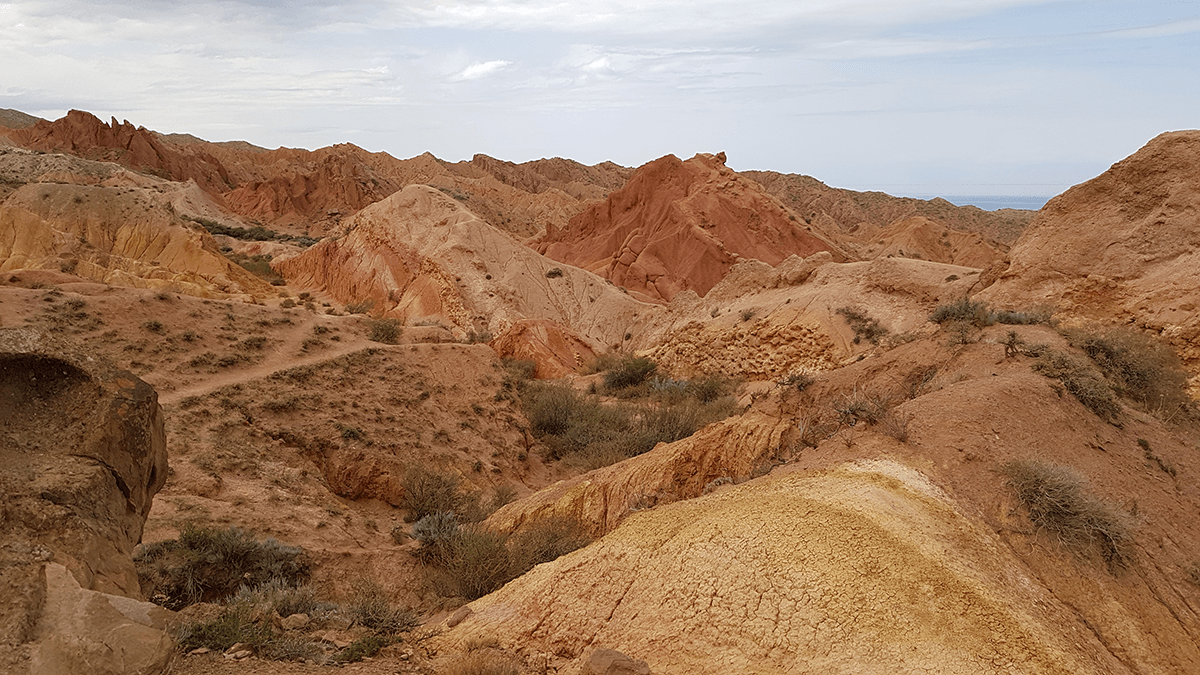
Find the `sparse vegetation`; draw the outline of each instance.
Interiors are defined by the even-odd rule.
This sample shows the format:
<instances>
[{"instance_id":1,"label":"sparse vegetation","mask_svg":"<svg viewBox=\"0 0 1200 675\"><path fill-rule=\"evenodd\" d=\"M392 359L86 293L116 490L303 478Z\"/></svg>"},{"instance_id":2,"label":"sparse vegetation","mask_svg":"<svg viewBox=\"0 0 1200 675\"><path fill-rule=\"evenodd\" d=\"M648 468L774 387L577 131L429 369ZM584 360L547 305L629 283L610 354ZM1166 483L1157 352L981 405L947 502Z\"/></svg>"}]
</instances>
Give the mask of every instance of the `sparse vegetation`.
<instances>
[{"instance_id":1,"label":"sparse vegetation","mask_svg":"<svg viewBox=\"0 0 1200 675\"><path fill-rule=\"evenodd\" d=\"M368 579L363 579L356 582L350 599L345 608L347 615L355 625L361 625L382 634L391 635L410 630L420 624L417 618L411 611L397 606L392 603L388 594L378 583Z\"/></svg>"},{"instance_id":2,"label":"sparse vegetation","mask_svg":"<svg viewBox=\"0 0 1200 675\"><path fill-rule=\"evenodd\" d=\"M475 599L492 592L541 563L548 562L588 544L593 539L578 521L564 518L546 518L538 521L511 535L496 532L477 525L459 526L447 537L448 529L438 528L438 536L422 540L423 557L437 570L454 591L469 599Z\"/></svg>"},{"instance_id":3,"label":"sparse vegetation","mask_svg":"<svg viewBox=\"0 0 1200 675\"><path fill-rule=\"evenodd\" d=\"M1037 460L1027 459L1010 461L1001 467L1001 471L1038 532L1047 534L1065 548L1082 557L1096 553L1114 573L1131 565L1134 559L1134 518L1116 506L1094 495L1083 477L1071 468Z\"/></svg>"},{"instance_id":4,"label":"sparse vegetation","mask_svg":"<svg viewBox=\"0 0 1200 675\"><path fill-rule=\"evenodd\" d=\"M368 325L368 338L372 341L387 344L398 344L401 334L401 329L400 320L393 318L382 318L371 320Z\"/></svg>"},{"instance_id":5,"label":"sparse vegetation","mask_svg":"<svg viewBox=\"0 0 1200 675\"><path fill-rule=\"evenodd\" d=\"M419 464L413 464L406 469L402 482L404 493L399 506L409 511L408 519L411 523L440 512L461 512L468 503L467 497L460 490L460 478L454 474L435 471Z\"/></svg>"},{"instance_id":6,"label":"sparse vegetation","mask_svg":"<svg viewBox=\"0 0 1200 675\"><path fill-rule=\"evenodd\" d=\"M1132 402L1135 406L1164 420L1169 420L1190 409L1193 405L1187 391L1187 374L1173 350L1168 346L1135 329L1115 327L1099 331L1077 329L1066 331L1065 335L1072 345L1084 351L1100 370L1118 394Z\"/></svg>"},{"instance_id":7,"label":"sparse vegetation","mask_svg":"<svg viewBox=\"0 0 1200 675\"><path fill-rule=\"evenodd\" d=\"M345 306L345 310L347 314L367 314L374 306L374 299L368 298L357 302L350 303Z\"/></svg>"},{"instance_id":8,"label":"sparse vegetation","mask_svg":"<svg viewBox=\"0 0 1200 675\"><path fill-rule=\"evenodd\" d=\"M776 384L781 387L794 388L798 391L803 391L813 384L816 380L812 376L806 373L793 373L777 381Z\"/></svg>"},{"instance_id":9,"label":"sparse vegetation","mask_svg":"<svg viewBox=\"0 0 1200 675\"><path fill-rule=\"evenodd\" d=\"M275 579L295 586L308 580L313 562L302 548L285 545L272 538L257 542L251 533L236 527L221 529L185 527L178 539L159 542L141 547L135 558L144 593L154 602L174 611L198 602L214 602L233 596L241 586L256 586Z\"/></svg>"},{"instance_id":10,"label":"sparse vegetation","mask_svg":"<svg viewBox=\"0 0 1200 675\"><path fill-rule=\"evenodd\" d=\"M1115 425L1118 421L1121 408L1112 391L1099 371L1089 363L1075 356L1052 350L1046 350L1039 355L1032 368L1045 376L1059 380L1065 389L1082 404L1102 419Z\"/></svg>"},{"instance_id":11,"label":"sparse vegetation","mask_svg":"<svg viewBox=\"0 0 1200 675\"><path fill-rule=\"evenodd\" d=\"M586 468L594 468L646 452L660 442L670 442L687 437L706 424L722 419L732 413L734 405L731 399L723 396L705 403L689 398L653 403L604 404L595 397L580 395L568 386L543 384L525 387L522 397L523 407L533 431L546 445L550 459L569 459ZM705 395L713 391L706 386L700 390Z\"/></svg>"},{"instance_id":12,"label":"sparse vegetation","mask_svg":"<svg viewBox=\"0 0 1200 675\"><path fill-rule=\"evenodd\" d=\"M227 252L226 257L231 261L274 286L281 286L286 284L284 278L275 271L270 264L272 257L266 254L247 255Z\"/></svg>"},{"instance_id":13,"label":"sparse vegetation","mask_svg":"<svg viewBox=\"0 0 1200 675\"><path fill-rule=\"evenodd\" d=\"M888 334L888 330L876 319L871 317L862 309L848 306L844 306L836 310L839 315L843 316L854 333L853 343L858 344L864 339L873 344L878 344L880 339Z\"/></svg>"},{"instance_id":14,"label":"sparse vegetation","mask_svg":"<svg viewBox=\"0 0 1200 675\"><path fill-rule=\"evenodd\" d=\"M985 301L972 301L967 296L953 302L939 305L929 317L930 321L941 325L963 323L979 328L1000 324L1017 325L1050 324L1052 320L1051 312L1043 309L1023 311L1001 310L991 310Z\"/></svg>"},{"instance_id":15,"label":"sparse vegetation","mask_svg":"<svg viewBox=\"0 0 1200 675\"><path fill-rule=\"evenodd\" d=\"M972 301L967 296L956 301L946 304L939 305L929 317L929 321L942 325L959 322L981 327L992 325L991 314L985 301Z\"/></svg>"},{"instance_id":16,"label":"sparse vegetation","mask_svg":"<svg viewBox=\"0 0 1200 675\"><path fill-rule=\"evenodd\" d=\"M259 225L255 225L249 228L234 226L229 226L213 220L201 217L184 216L180 219L195 223L201 226L211 234L228 236L235 239L246 241L278 241L290 243L306 248L316 243L318 240L312 237L288 235L270 230Z\"/></svg>"},{"instance_id":17,"label":"sparse vegetation","mask_svg":"<svg viewBox=\"0 0 1200 675\"><path fill-rule=\"evenodd\" d=\"M617 392L637 386L646 381L657 369L658 364L648 358L630 356L621 359L604 373L603 382L605 389L611 392Z\"/></svg>"},{"instance_id":18,"label":"sparse vegetation","mask_svg":"<svg viewBox=\"0 0 1200 675\"><path fill-rule=\"evenodd\" d=\"M444 675L517 675L521 672L519 666L505 658L483 651L471 651L471 652L452 661L444 670Z\"/></svg>"}]
</instances>

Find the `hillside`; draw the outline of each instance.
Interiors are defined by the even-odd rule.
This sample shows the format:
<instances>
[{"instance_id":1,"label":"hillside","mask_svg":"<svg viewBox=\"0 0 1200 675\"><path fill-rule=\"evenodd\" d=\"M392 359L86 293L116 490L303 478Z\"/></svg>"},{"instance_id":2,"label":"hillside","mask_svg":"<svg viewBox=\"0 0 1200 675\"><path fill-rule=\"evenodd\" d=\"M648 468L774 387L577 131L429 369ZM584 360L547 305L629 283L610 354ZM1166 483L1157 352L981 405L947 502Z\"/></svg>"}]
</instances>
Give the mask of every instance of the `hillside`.
<instances>
[{"instance_id":1,"label":"hillside","mask_svg":"<svg viewBox=\"0 0 1200 675\"><path fill-rule=\"evenodd\" d=\"M427 154L405 161L345 144L311 151L206 141L73 114L12 132L25 147L0 148L0 436L6 479L0 573L5 672L82 674L101 663L113 673L309 674L336 664L363 675L588 672L589 664L623 658L629 672L672 674L873 672L1170 674L1200 672L1200 427L1195 263L1200 132L1172 132L1049 203L1008 247L988 233L1017 231L1021 215L935 209L939 204L840 193L804 177L731 172L720 155L667 156L636 169L552 159L516 164L482 156L451 164ZM107 454L60 454L97 441Z\"/></svg>"}]
</instances>

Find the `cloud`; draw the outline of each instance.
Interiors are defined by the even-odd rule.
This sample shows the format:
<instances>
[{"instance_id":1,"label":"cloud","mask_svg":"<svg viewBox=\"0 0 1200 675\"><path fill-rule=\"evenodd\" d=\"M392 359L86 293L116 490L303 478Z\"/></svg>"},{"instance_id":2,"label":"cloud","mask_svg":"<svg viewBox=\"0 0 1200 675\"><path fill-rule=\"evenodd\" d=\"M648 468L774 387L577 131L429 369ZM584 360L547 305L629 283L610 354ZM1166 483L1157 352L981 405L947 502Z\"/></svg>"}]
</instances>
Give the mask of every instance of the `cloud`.
<instances>
[{"instance_id":1,"label":"cloud","mask_svg":"<svg viewBox=\"0 0 1200 675\"><path fill-rule=\"evenodd\" d=\"M468 66L451 79L455 81L463 81L474 80L489 76L506 68L512 64L512 61L502 60L494 60L485 62L472 64Z\"/></svg>"}]
</instances>

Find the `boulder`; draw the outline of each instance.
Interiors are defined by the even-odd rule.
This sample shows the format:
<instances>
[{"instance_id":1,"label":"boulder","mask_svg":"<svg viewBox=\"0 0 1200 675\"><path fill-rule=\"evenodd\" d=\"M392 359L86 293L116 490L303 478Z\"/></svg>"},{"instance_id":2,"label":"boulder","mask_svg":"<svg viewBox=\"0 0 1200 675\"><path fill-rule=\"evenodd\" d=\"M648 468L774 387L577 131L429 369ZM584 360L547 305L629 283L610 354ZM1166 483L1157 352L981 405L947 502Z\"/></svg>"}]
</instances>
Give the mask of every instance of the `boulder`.
<instances>
[{"instance_id":1,"label":"boulder","mask_svg":"<svg viewBox=\"0 0 1200 675\"><path fill-rule=\"evenodd\" d=\"M123 598L140 600L139 584L132 557L154 496L163 485L168 471L163 419L155 390L129 372L114 369L88 354L33 328L0 329L0 514L0 641L9 647L5 672L24 672L26 657L32 653L35 672L70 672L52 664L93 662L59 656L69 653L110 653L93 638L105 631L141 633L141 629L103 618L118 615L147 617L148 607L128 605ZM158 663L157 657L125 656L112 656L122 663ZM139 666L133 670L90 670L77 672L150 672Z\"/></svg>"}]
</instances>

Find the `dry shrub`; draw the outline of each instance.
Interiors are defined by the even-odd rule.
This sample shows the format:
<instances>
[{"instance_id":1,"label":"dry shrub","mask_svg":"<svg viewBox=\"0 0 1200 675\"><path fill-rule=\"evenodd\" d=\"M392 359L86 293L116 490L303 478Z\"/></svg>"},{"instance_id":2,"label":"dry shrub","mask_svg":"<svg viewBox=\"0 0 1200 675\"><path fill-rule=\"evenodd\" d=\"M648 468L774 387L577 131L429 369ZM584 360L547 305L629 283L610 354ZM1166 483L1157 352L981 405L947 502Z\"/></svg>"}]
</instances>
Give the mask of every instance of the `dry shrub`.
<instances>
[{"instance_id":1,"label":"dry shrub","mask_svg":"<svg viewBox=\"0 0 1200 675\"><path fill-rule=\"evenodd\" d=\"M541 519L510 537L508 547L518 575L523 574L539 564L554 560L561 556L588 545L593 539L581 522L573 518L558 516L552 516Z\"/></svg>"},{"instance_id":2,"label":"dry shrub","mask_svg":"<svg viewBox=\"0 0 1200 675\"><path fill-rule=\"evenodd\" d=\"M797 436L797 442L808 447L817 447L821 441L827 439L837 432L839 426L826 409L813 407L804 409L796 416Z\"/></svg>"},{"instance_id":3,"label":"dry shrub","mask_svg":"<svg viewBox=\"0 0 1200 675\"><path fill-rule=\"evenodd\" d=\"M568 385L540 384L525 387L522 398L523 408L534 432L546 446L550 460L568 459L586 468L595 468L647 452L660 442L672 442L690 436L703 426L727 417L735 411L737 403L729 397L721 397L708 403L687 399L672 403L630 403L606 404L593 397L586 397L577 393Z\"/></svg>"},{"instance_id":4,"label":"dry shrub","mask_svg":"<svg viewBox=\"0 0 1200 675\"><path fill-rule=\"evenodd\" d=\"M1071 344L1085 352L1104 374L1118 394L1134 403L1139 408L1168 421L1192 406L1187 390L1187 374L1174 351L1167 345L1133 328L1114 327L1101 331L1072 330L1065 333Z\"/></svg>"},{"instance_id":5,"label":"dry shrub","mask_svg":"<svg viewBox=\"0 0 1200 675\"><path fill-rule=\"evenodd\" d=\"M460 491L460 477L454 474L435 471L418 464L409 466L406 470L402 482L404 491L399 506L409 511L406 521L416 521L439 512L461 512L469 503L469 496Z\"/></svg>"},{"instance_id":6,"label":"dry shrub","mask_svg":"<svg viewBox=\"0 0 1200 675\"><path fill-rule=\"evenodd\" d=\"M471 600L477 599L498 589L520 574L513 572L515 566L506 545L507 536L479 526L460 527L451 544L449 557L440 564L460 595Z\"/></svg>"},{"instance_id":7,"label":"dry shrub","mask_svg":"<svg viewBox=\"0 0 1200 675\"><path fill-rule=\"evenodd\" d=\"M309 580L313 561L302 548L289 546L271 538L259 542L250 533L235 527L224 529L199 528L187 526L177 540L164 541L142 547L134 557L143 591L153 602L175 611L198 602L212 602L231 597L243 586L258 586L272 580L279 580L289 585L296 585Z\"/></svg>"},{"instance_id":8,"label":"dry shrub","mask_svg":"<svg viewBox=\"0 0 1200 675\"><path fill-rule=\"evenodd\" d=\"M619 354L614 352L609 352L597 355L584 367L583 374L593 374L607 371L616 367L621 361L623 357Z\"/></svg>"},{"instance_id":9,"label":"dry shrub","mask_svg":"<svg viewBox=\"0 0 1200 675\"><path fill-rule=\"evenodd\" d=\"M963 323L979 327L991 326L993 322L992 315L985 301L971 301L967 296L960 299L950 303L939 305L929 317L929 321L943 325L949 323Z\"/></svg>"},{"instance_id":10,"label":"dry shrub","mask_svg":"<svg viewBox=\"0 0 1200 675\"><path fill-rule=\"evenodd\" d=\"M1068 391L1082 404L1102 419L1114 425L1119 421L1120 405L1101 373L1089 363L1072 355L1052 350L1042 351L1033 366L1034 370L1048 377L1058 379Z\"/></svg>"},{"instance_id":11,"label":"dry shrub","mask_svg":"<svg viewBox=\"0 0 1200 675\"><path fill-rule=\"evenodd\" d=\"M1131 565L1135 557L1133 533L1135 525L1134 519L1116 506L1092 494L1084 477L1069 467L1030 459L1010 461L1001 467L1001 472L1018 499L1028 512L1031 521L1038 532L1044 532L1077 555L1084 557L1094 552L1100 556L1114 573Z\"/></svg>"},{"instance_id":12,"label":"dry shrub","mask_svg":"<svg viewBox=\"0 0 1200 675\"><path fill-rule=\"evenodd\" d=\"M381 318L372 320L368 323L368 339L372 341L387 344L398 344L402 331L400 321L394 318Z\"/></svg>"},{"instance_id":13,"label":"dry shrub","mask_svg":"<svg viewBox=\"0 0 1200 675\"><path fill-rule=\"evenodd\" d=\"M378 583L368 579L362 579L355 582L349 604L346 606L347 613L353 624L362 625L381 634L391 635L410 630L420 624L417 618L411 611L393 605L387 592Z\"/></svg>"},{"instance_id":14,"label":"dry shrub","mask_svg":"<svg viewBox=\"0 0 1200 675\"><path fill-rule=\"evenodd\" d=\"M425 560L442 574L454 592L473 600L492 592L541 563L548 562L588 544L593 540L581 523L574 519L559 517L551 517L538 520L512 535L496 532L479 525L457 527L448 541L437 543Z\"/></svg>"},{"instance_id":15,"label":"dry shrub","mask_svg":"<svg viewBox=\"0 0 1200 675\"><path fill-rule=\"evenodd\" d=\"M860 308L845 306L836 310L837 314L842 315L854 333L853 343L858 344L864 339L873 344L878 344L880 338L886 336L889 331L876 319L869 316L865 311Z\"/></svg>"},{"instance_id":16,"label":"dry shrub","mask_svg":"<svg viewBox=\"0 0 1200 675\"><path fill-rule=\"evenodd\" d=\"M616 392L638 386L647 380L657 369L657 363L645 357L624 357L615 366L605 372L603 382L605 389L611 392Z\"/></svg>"}]
</instances>

